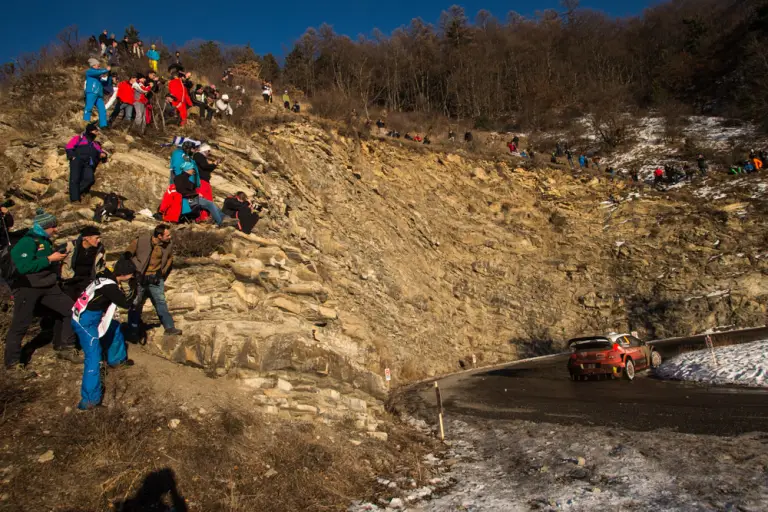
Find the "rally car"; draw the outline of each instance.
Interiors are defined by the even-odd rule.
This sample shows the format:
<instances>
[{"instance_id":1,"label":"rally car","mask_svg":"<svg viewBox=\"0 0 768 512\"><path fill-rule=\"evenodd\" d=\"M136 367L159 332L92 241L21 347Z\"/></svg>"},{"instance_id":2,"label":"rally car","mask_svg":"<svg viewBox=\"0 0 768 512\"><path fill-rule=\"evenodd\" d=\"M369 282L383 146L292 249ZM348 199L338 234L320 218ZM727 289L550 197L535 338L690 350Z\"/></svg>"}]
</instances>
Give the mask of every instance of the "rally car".
<instances>
[{"instance_id":1,"label":"rally car","mask_svg":"<svg viewBox=\"0 0 768 512\"><path fill-rule=\"evenodd\" d=\"M648 368L657 368L661 363L661 355L650 346L636 337L629 334L620 334L613 333L603 336L597 336L577 338L568 341L572 352L568 361L568 370L572 380L585 380L592 376L609 376L614 378L623 377L629 380L634 380L636 371Z\"/></svg>"}]
</instances>

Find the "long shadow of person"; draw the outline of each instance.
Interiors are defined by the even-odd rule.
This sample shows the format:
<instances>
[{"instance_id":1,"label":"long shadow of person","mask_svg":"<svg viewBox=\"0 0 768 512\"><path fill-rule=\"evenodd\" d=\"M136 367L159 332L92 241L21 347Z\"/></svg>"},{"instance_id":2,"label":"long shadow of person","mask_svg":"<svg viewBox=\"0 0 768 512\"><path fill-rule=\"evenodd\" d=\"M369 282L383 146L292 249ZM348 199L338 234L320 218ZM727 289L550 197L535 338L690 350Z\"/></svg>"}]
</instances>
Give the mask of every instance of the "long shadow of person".
<instances>
[{"instance_id":1,"label":"long shadow of person","mask_svg":"<svg viewBox=\"0 0 768 512\"><path fill-rule=\"evenodd\" d=\"M144 512L148 511L169 512L187 512L188 508L183 497L179 494L173 470L168 467L160 470L149 473L146 477L141 487L132 498L122 502L114 502L114 507L117 512ZM170 505L166 503L166 494L170 499Z\"/></svg>"}]
</instances>

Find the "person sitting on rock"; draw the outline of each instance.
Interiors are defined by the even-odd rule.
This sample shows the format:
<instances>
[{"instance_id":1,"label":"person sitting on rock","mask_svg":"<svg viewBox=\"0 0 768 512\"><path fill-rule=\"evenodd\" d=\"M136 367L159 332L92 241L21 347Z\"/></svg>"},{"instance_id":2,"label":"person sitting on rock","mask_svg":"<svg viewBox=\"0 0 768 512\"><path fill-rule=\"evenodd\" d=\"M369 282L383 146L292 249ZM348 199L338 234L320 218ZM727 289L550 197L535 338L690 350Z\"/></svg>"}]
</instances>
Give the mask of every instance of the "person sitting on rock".
<instances>
[{"instance_id":1,"label":"person sitting on rock","mask_svg":"<svg viewBox=\"0 0 768 512\"><path fill-rule=\"evenodd\" d=\"M209 201L213 201L212 189L210 183L212 172L219 166L219 161L215 159L209 159L209 154L212 148L207 144L202 144L197 151L193 154L192 159L196 166L200 179L200 186L197 188L200 195Z\"/></svg>"},{"instance_id":2,"label":"person sitting on rock","mask_svg":"<svg viewBox=\"0 0 768 512\"><path fill-rule=\"evenodd\" d=\"M230 104L230 99L227 94L223 94L220 99L217 100L215 104L216 111L221 115L232 116L233 114L233 110Z\"/></svg>"},{"instance_id":3,"label":"person sitting on rock","mask_svg":"<svg viewBox=\"0 0 768 512\"><path fill-rule=\"evenodd\" d=\"M225 215L238 220L238 229L244 233L250 234L259 219L258 211L261 211L261 206L254 209L251 203L249 202L245 193L241 191L225 199L222 211Z\"/></svg>"},{"instance_id":4,"label":"person sitting on rock","mask_svg":"<svg viewBox=\"0 0 768 512\"><path fill-rule=\"evenodd\" d=\"M113 368L133 366L134 362L128 359L125 340L118 321L113 318L117 308L129 309L131 305L130 299L121 289L120 285L134 279L136 272L136 265L129 259L132 255L128 254L116 262L113 273L106 268L89 284L73 306L71 324L72 328L77 335L85 356L81 389L81 399L77 409L86 410L99 406L102 400L101 364L103 356L102 343L106 346L106 361L109 367Z\"/></svg>"},{"instance_id":5,"label":"person sitting on rock","mask_svg":"<svg viewBox=\"0 0 768 512\"><path fill-rule=\"evenodd\" d=\"M82 195L88 192L90 188L95 182L95 171L98 165L106 156L100 145L95 141L100 132L94 123L90 123L83 134L72 138L66 146L66 154L70 164L69 191L70 203L80 202Z\"/></svg>"},{"instance_id":6,"label":"person sitting on rock","mask_svg":"<svg viewBox=\"0 0 768 512\"><path fill-rule=\"evenodd\" d=\"M175 177L174 184L176 192L180 194L183 199L182 210L182 215L193 212L195 205L209 213L218 227L234 226L237 222L229 222L223 219L221 211L214 202L201 196L198 190L200 186L199 176L193 163L189 162L185 162L181 167L182 172Z\"/></svg>"}]
</instances>

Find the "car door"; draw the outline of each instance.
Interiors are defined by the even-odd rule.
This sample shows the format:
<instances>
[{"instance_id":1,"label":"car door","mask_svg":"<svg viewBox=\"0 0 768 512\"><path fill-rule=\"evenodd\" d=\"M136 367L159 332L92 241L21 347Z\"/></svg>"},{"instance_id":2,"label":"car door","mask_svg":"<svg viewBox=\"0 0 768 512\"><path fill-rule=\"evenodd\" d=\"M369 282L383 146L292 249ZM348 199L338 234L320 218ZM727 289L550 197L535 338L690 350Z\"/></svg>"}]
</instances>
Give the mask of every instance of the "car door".
<instances>
[{"instance_id":1,"label":"car door","mask_svg":"<svg viewBox=\"0 0 768 512\"><path fill-rule=\"evenodd\" d=\"M638 369L647 367L650 363L649 355L649 347L644 342L633 336L627 336L630 346L629 350L636 368Z\"/></svg>"}]
</instances>

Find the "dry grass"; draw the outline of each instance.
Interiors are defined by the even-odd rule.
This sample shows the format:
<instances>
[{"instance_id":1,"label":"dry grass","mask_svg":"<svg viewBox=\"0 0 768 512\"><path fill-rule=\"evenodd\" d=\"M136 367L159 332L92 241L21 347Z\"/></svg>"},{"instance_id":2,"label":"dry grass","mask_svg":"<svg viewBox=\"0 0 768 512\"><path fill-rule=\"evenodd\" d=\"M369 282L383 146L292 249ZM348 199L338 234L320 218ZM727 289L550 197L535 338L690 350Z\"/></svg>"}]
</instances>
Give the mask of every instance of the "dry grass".
<instances>
[{"instance_id":1,"label":"dry grass","mask_svg":"<svg viewBox=\"0 0 768 512\"><path fill-rule=\"evenodd\" d=\"M218 251L226 252L231 240L231 235L225 232L209 230L182 228L175 230L174 236L174 254L182 258L189 257L206 257Z\"/></svg>"}]
</instances>

